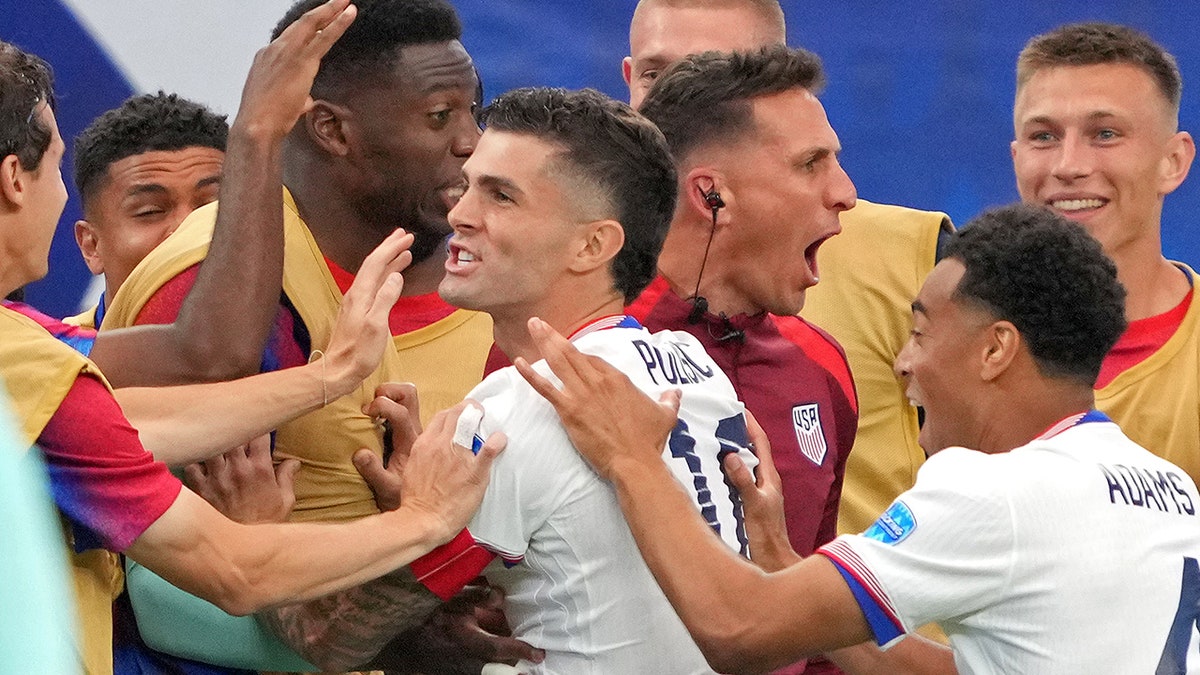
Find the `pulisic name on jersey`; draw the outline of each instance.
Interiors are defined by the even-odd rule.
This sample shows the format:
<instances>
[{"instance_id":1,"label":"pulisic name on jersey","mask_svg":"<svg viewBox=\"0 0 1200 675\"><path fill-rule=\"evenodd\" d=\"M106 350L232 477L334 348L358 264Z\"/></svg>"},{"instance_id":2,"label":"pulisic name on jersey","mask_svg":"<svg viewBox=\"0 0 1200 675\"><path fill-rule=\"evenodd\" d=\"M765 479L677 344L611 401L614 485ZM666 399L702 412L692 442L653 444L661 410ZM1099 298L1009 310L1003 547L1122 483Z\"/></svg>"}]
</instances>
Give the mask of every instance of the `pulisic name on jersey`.
<instances>
[{"instance_id":1,"label":"pulisic name on jersey","mask_svg":"<svg viewBox=\"0 0 1200 675\"><path fill-rule=\"evenodd\" d=\"M703 366L686 353L680 343L668 343L666 352L642 340L633 340L632 342L644 363L650 377L655 384L681 385L701 382L714 377L714 368Z\"/></svg>"},{"instance_id":2,"label":"pulisic name on jersey","mask_svg":"<svg viewBox=\"0 0 1200 675\"><path fill-rule=\"evenodd\" d=\"M1118 464L1114 465L1097 464L1107 481L1110 501L1114 504L1118 504L1148 508L1171 513L1195 515L1195 504L1191 496L1185 488L1188 482L1174 472L1165 472Z\"/></svg>"}]
</instances>

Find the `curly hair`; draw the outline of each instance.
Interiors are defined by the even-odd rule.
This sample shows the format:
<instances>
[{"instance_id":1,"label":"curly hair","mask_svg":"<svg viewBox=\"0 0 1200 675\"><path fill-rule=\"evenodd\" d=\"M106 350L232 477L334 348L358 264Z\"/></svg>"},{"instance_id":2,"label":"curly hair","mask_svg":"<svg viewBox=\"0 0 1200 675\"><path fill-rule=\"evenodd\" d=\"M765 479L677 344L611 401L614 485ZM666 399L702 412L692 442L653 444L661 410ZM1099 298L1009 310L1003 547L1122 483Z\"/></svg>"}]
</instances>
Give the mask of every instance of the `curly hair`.
<instances>
[{"instance_id":1,"label":"curly hair","mask_svg":"<svg viewBox=\"0 0 1200 675\"><path fill-rule=\"evenodd\" d=\"M750 130L754 124L751 99L803 87L815 94L824 84L824 75L819 57L808 51L775 44L756 51L727 53L709 52L690 56L674 65L656 80L640 107L640 112L661 128L676 159L685 159L691 151L716 139L730 140Z\"/></svg>"},{"instance_id":2,"label":"curly hair","mask_svg":"<svg viewBox=\"0 0 1200 675\"><path fill-rule=\"evenodd\" d=\"M1034 73L1041 69L1062 66L1079 66L1120 63L1137 66L1152 76L1159 90L1177 115L1180 107L1182 84L1181 75L1175 57L1141 31L1122 25L1095 22L1066 25L1032 38L1019 53L1017 64L1017 77L1018 89L1025 84Z\"/></svg>"},{"instance_id":3,"label":"curly hair","mask_svg":"<svg viewBox=\"0 0 1200 675\"><path fill-rule=\"evenodd\" d=\"M15 154L23 169L33 172L37 170L45 153L49 147L54 130L45 125L36 113L40 103L44 102L53 110L55 106L52 71L47 63L36 55L26 52L11 44L0 40L0 158Z\"/></svg>"},{"instance_id":4,"label":"curly hair","mask_svg":"<svg viewBox=\"0 0 1200 675\"><path fill-rule=\"evenodd\" d=\"M1074 379L1092 386L1099 373L1102 361L1127 326L1124 311L1125 290L1117 279L1116 265L1103 253L1101 245L1080 226L1040 206L1021 204L999 208L980 215L957 232L946 246L944 258L958 260L966 267L954 297L974 303L1000 319L1012 322L1018 328L1042 374L1049 376Z\"/></svg>"},{"instance_id":5,"label":"curly hair","mask_svg":"<svg viewBox=\"0 0 1200 675\"><path fill-rule=\"evenodd\" d=\"M322 59L312 90L314 97L330 99L344 96L349 88L371 83L390 73L398 61L400 48L412 45L452 41L461 39L462 26L453 6L444 0L354 0L358 13L353 23ZM326 0L300 0L281 19L272 32L272 41L306 12L322 4Z\"/></svg>"},{"instance_id":6,"label":"curly hair","mask_svg":"<svg viewBox=\"0 0 1200 675\"><path fill-rule=\"evenodd\" d=\"M74 140L75 183L85 203L91 197L112 164L128 157L151 151L172 151L192 147L205 147L225 151L229 128L226 118L195 102L160 91L154 94L145 94L129 98L118 107L101 114Z\"/></svg>"},{"instance_id":7,"label":"curly hair","mask_svg":"<svg viewBox=\"0 0 1200 675\"><path fill-rule=\"evenodd\" d=\"M622 248L611 264L615 287L631 302L655 277L659 255L675 209L677 189L675 167L662 132L628 106L594 90L569 91L561 88L526 88L504 93L482 112L482 121L489 130L530 135L562 147L555 168L587 193L576 198L599 197L608 214L622 225L626 237Z\"/></svg>"}]
</instances>

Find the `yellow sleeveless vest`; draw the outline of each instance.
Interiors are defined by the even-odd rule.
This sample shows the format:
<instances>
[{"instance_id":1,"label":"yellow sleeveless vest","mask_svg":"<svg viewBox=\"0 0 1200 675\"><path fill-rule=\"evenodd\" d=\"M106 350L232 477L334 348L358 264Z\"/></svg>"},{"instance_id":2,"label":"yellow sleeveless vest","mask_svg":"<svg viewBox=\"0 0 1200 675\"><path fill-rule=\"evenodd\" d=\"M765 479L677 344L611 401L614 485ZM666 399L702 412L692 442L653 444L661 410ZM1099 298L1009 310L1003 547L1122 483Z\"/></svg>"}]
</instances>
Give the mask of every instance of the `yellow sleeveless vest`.
<instances>
[{"instance_id":1,"label":"yellow sleeveless vest","mask_svg":"<svg viewBox=\"0 0 1200 675\"><path fill-rule=\"evenodd\" d=\"M296 478L296 506L291 519L297 521L345 521L377 513L372 494L351 463L351 455L361 447L382 454L382 431L361 409L374 398L374 390L381 382L406 380L394 350L386 350L380 367L352 393L277 429L274 456L279 459L298 458L302 464ZM313 350L326 349L342 297L308 228L301 219L290 193L284 190L284 226L285 252L283 290L298 311L309 333ZM218 204L212 203L193 212L172 235L149 254L134 270L112 300L101 329L131 326L144 305L163 284L205 258L215 222Z\"/></svg>"},{"instance_id":2,"label":"yellow sleeveless vest","mask_svg":"<svg viewBox=\"0 0 1200 675\"><path fill-rule=\"evenodd\" d=\"M1117 376L1106 386L1095 391L1097 408L1109 415L1131 439L1157 455L1181 467L1200 484L1200 299L1194 294L1189 308L1175 334L1153 355ZM1196 272L1181 264L1192 277L1194 287L1198 285Z\"/></svg>"},{"instance_id":3,"label":"yellow sleeveless vest","mask_svg":"<svg viewBox=\"0 0 1200 675\"><path fill-rule=\"evenodd\" d=\"M830 333L841 344L849 361L859 401L859 420L856 439L847 463L839 515L839 532L859 533L869 527L898 494L911 487L925 456L917 441L918 425L916 410L908 402L903 385L893 372L894 361L908 338L911 327L911 303L934 264L938 233L951 225L944 214L873 203L860 199L854 208L841 214L842 233L825 242L818 252L818 263L822 273L820 283L808 290L802 316Z\"/></svg>"},{"instance_id":4,"label":"yellow sleeveless vest","mask_svg":"<svg viewBox=\"0 0 1200 675\"><path fill-rule=\"evenodd\" d=\"M50 335L45 329L29 318L5 307L0 307L0 371L25 440L32 447L81 373L93 375L108 387L107 382L94 364ZM123 588L123 574L116 553L97 549L75 553L69 527L64 523L64 532L70 559L80 629L80 655L85 672L90 675L111 674L113 670L112 641L112 603Z\"/></svg>"}]
</instances>

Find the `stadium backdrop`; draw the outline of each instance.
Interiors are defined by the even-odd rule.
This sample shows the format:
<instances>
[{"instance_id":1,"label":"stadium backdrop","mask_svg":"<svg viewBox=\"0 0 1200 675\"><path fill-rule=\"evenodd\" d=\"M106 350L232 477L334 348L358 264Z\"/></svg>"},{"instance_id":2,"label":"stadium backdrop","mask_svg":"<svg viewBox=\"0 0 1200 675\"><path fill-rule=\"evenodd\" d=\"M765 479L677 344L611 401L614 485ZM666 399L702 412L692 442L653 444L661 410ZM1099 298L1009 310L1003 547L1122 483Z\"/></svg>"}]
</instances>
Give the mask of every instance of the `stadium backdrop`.
<instances>
[{"instance_id":1,"label":"stadium backdrop","mask_svg":"<svg viewBox=\"0 0 1200 675\"><path fill-rule=\"evenodd\" d=\"M1200 133L1200 4L1191 0L1013 0L1001 3L984 0L784 1L790 43L812 49L823 57L830 80L822 98L844 147L843 162L864 198L946 211L960 224L982 209L1016 199L1009 154L1015 56L1027 37L1067 21L1098 19L1127 23L1148 31L1178 57L1185 81L1181 126ZM161 88L195 98L233 115L249 60L292 0L0 0L0 38L42 55L56 68L63 135L70 139L94 117L131 94ZM465 25L464 41L483 74L488 96L522 85L593 86L619 98L625 95L618 62L627 52L627 27L634 1L454 0ZM29 287L27 297L38 308L58 316L73 313L88 299L90 277L74 245L71 226L80 213L77 195L68 178L71 197L52 246L51 276ZM1200 266L1200 175L1195 175L1166 202L1163 246L1169 256ZM72 157L68 150L63 172L69 176Z\"/></svg>"}]
</instances>

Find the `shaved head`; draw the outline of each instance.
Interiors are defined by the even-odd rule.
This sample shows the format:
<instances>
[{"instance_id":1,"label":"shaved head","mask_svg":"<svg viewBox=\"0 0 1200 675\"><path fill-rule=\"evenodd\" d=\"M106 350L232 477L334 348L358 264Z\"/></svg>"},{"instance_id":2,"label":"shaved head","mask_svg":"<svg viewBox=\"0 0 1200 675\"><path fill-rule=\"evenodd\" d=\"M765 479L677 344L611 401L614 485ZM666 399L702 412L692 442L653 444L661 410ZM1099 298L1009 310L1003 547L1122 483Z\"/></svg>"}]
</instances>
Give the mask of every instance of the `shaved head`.
<instances>
[{"instance_id":1,"label":"shaved head","mask_svg":"<svg viewBox=\"0 0 1200 675\"><path fill-rule=\"evenodd\" d=\"M666 68L687 56L707 51L753 51L766 46L785 44L786 37L784 17L778 0L641 0L636 7L630 26L630 55L623 61L623 76L630 90L630 102L635 108L639 106L650 86Z\"/></svg>"}]
</instances>

